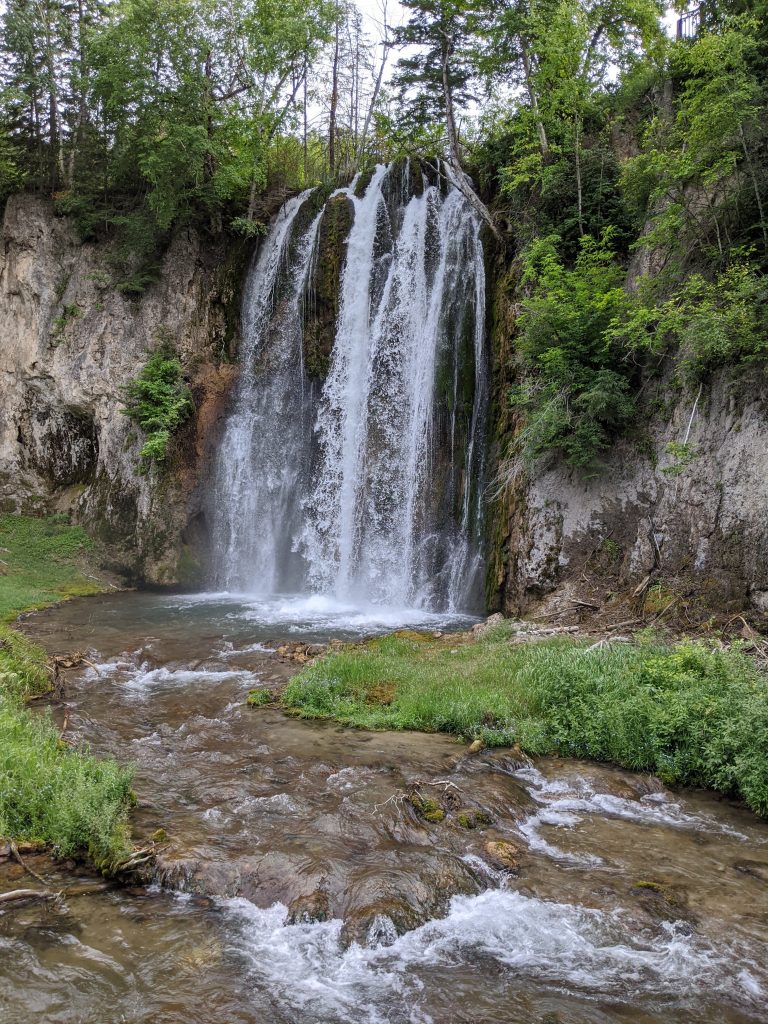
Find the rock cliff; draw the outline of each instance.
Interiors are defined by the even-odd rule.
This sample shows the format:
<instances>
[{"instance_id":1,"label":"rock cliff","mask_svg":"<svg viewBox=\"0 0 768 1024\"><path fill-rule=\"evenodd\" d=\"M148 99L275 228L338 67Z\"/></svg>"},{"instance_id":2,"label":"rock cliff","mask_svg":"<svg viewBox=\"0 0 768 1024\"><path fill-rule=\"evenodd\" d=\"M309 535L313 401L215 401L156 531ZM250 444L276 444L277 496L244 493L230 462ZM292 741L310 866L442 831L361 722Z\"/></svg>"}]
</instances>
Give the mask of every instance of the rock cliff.
<instances>
[{"instance_id":1,"label":"rock cliff","mask_svg":"<svg viewBox=\"0 0 768 1024\"><path fill-rule=\"evenodd\" d=\"M498 385L513 364L507 349L510 324L496 324L497 382L497 448L500 458L491 517L491 544L488 586L489 604L513 615L537 610L549 615L589 616L612 609L614 619L633 619L637 614L666 612L691 623L700 622L713 612L732 615L747 610L758 616L768 612L768 409L762 371L737 374L723 370L694 390L677 388L670 373L646 384L645 417L633 438L618 440L591 478L554 460L530 468L503 457L511 451L515 425L505 419L505 384Z\"/></svg>"},{"instance_id":2,"label":"rock cliff","mask_svg":"<svg viewBox=\"0 0 768 1024\"><path fill-rule=\"evenodd\" d=\"M67 220L54 217L50 204L33 196L17 196L8 201L4 219L0 282L0 508L19 511L66 510L106 544L112 567L137 581L162 584L193 576L199 537L200 482L233 373L239 277L238 255L192 230L178 233L167 251L158 280L139 299L123 295L111 284L105 244L81 244ZM121 408L122 388L142 368L149 350L170 339L185 366L195 398L196 414L175 442L166 471L141 475L137 470L141 437Z\"/></svg>"},{"instance_id":3,"label":"rock cliff","mask_svg":"<svg viewBox=\"0 0 768 1024\"><path fill-rule=\"evenodd\" d=\"M208 546L205 493L209 464L235 376L239 295L245 252L230 241L214 241L192 230L176 234L156 282L139 299L121 295L110 282L105 245L81 243L66 220L55 217L48 202L20 195L6 205L0 261L0 510L67 510L106 546L112 568L143 584L197 583ZM699 620L710 611L768 613L768 411L763 378L718 374L697 393L673 388L669 378L648 383L647 418L640 437L619 442L592 479L555 462L524 469L507 458L514 431L505 397L514 369L514 279L501 273L497 277L491 336L496 400L492 432L499 478L489 486L488 605L515 615L528 612L590 614L613 606L615 618L631 618L644 600L661 610L671 603ZM140 435L121 410L122 390L162 339L171 339L184 364L194 393L196 413L176 440L166 472L138 473ZM315 269L314 303L307 316L305 355L311 374L324 374L344 239L349 229L348 201L338 201L323 228L322 273ZM667 446L686 441L690 458L680 461Z\"/></svg>"}]
</instances>

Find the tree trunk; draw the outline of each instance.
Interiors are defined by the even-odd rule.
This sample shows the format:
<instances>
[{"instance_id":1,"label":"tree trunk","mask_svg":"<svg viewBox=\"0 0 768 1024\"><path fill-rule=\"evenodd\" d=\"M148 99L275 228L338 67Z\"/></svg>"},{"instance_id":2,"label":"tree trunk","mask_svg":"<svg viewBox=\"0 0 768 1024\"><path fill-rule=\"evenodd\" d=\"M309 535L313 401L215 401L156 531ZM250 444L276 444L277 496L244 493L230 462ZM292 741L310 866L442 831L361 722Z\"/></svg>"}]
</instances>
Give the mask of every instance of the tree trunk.
<instances>
[{"instance_id":1,"label":"tree trunk","mask_svg":"<svg viewBox=\"0 0 768 1024\"><path fill-rule=\"evenodd\" d=\"M308 138L307 83L307 68L305 64L303 79L303 174L303 184L305 188L307 187L308 171Z\"/></svg>"},{"instance_id":2,"label":"tree trunk","mask_svg":"<svg viewBox=\"0 0 768 1024\"><path fill-rule=\"evenodd\" d=\"M83 0L78 0L77 7L77 39L79 78L77 93L78 97L78 117L72 137L65 183L67 190L71 191L74 184L75 166L83 127L87 117L85 90L86 74L86 64L83 39L84 35L83 29L84 19Z\"/></svg>"},{"instance_id":3,"label":"tree trunk","mask_svg":"<svg viewBox=\"0 0 768 1024\"><path fill-rule=\"evenodd\" d=\"M490 212L475 191L469 178L464 171L461 162L458 135L456 127L449 67L452 45L447 35L443 41L442 81L449 155L448 161L452 183L460 190L477 214L489 227L497 241L503 242L502 236Z\"/></svg>"},{"instance_id":4,"label":"tree trunk","mask_svg":"<svg viewBox=\"0 0 768 1024\"><path fill-rule=\"evenodd\" d=\"M335 174L336 164L335 142L336 140L336 126L338 99L338 73L339 51L339 25L337 21L335 28L335 43L332 76L332 88L330 109L329 132L329 167L331 175Z\"/></svg>"},{"instance_id":5,"label":"tree trunk","mask_svg":"<svg viewBox=\"0 0 768 1024\"><path fill-rule=\"evenodd\" d=\"M384 51L374 87L374 90L366 114L357 150L357 164L359 165L362 161L364 154L371 118L377 102L382 83L388 57L388 44L386 40L387 27L385 22L384 30L385 32L384 44Z\"/></svg>"},{"instance_id":6,"label":"tree trunk","mask_svg":"<svg viewBox=\"0 0 768 1024\"><path fill-rule=\"evenodd\" d=\"M549 152L548 140L543 122L541 119L537 95L533 81L532 69L527 41L523 39L521 43L522 56L526 86L535 120L539 139L541 152L543 157L547 156Z\"/></svg>"},{"instance_id":7,"label":"tree trunk","mask_svg":"<svg viewBox=\"0 0 768 1024\"><path fill-rule=\"evenodd\" d=\"M581 127L579 118L577 114L574 119L575 145L575 163L577 194L577 211L579 231L580 236L584 236L583 207L583 194L581 168L580 145L580 129Z\"/></svg>"},{"instance_id":8,"label":"tree trunk","mask_svg":"<svg viewBox=\"0 0 768 1024\"><path fill-rule=\"evenodd\" d=\"M739 125L739 130L742 147L746 162L750 175L758 210L764 245L764 250L768 253L768 230L766 226L766 220L758 183L753 163L749 153L743 129L743 125Z\"/></svg>"}]
</instances>

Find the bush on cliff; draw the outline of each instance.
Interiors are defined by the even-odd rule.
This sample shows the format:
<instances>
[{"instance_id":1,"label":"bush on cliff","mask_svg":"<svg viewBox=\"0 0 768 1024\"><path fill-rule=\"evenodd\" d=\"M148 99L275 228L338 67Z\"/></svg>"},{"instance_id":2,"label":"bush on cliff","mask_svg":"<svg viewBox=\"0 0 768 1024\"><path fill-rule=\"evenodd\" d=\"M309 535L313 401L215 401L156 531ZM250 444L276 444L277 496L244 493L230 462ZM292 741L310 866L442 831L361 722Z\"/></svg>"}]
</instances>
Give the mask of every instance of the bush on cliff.
<instances>
[{"instance_id":1,"label":"bush on cliff","mask_svg":"<svg viewBox=\"0 0 768 1024\"><path fill-rule=\"evenodd\" d=\"M159 349L150 355L146 364L139 373L124 389L126 398L124 412L137 423L146 436L140 452L141 467L145 472L151 465L165 462L173 435L192 413L194 408L190 389L185 381L183 367L168 343L164 341Z\"/></svg>"}]
</instances>

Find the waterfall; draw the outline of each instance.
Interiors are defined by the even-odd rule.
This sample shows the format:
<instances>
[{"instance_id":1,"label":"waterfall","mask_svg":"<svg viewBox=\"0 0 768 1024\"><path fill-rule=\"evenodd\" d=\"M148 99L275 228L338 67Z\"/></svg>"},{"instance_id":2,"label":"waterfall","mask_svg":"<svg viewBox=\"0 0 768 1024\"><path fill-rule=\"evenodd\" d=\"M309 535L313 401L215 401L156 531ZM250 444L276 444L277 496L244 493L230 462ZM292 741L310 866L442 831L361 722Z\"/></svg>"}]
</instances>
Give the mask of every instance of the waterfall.
<instances>
[{"instance_id":1,"label":"waterfall","mask_svg":"<svg viewBox=\"0 0 768 1024\"><path fill-rule=\"evenodd\" d=\"M320 211L310 191L290 200L282 210L249 270L243 306L242 374L217 458L213 511L217 585L230 590L269 593L307 590L358 603L457 611L478 604L481 575L482 486L487 392L484 264L479 222L462 195L414 162L377 167L361 196L355 183L336 192ZM325 380L309 376L304 362L304 337L318 263L324 261L317 242L331 201L348 203L351 217L339 287L335 335Z\"/></svg>"}]
</instances>

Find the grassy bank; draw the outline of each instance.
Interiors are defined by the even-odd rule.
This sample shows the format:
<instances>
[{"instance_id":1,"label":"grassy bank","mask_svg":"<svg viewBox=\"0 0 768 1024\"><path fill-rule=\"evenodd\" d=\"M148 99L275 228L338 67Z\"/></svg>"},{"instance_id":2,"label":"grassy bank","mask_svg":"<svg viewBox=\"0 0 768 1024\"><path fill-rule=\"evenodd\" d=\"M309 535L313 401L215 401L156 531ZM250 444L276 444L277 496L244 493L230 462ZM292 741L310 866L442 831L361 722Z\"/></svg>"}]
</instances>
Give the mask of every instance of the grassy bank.
<instances>
[{"instance_id":1,"label":"grassy bank","mask_svg":"<svg viewBox=\"0 0 768 1024\"><path fill-rule=\"evenodd\" d=\"M0 837L45 843L64 856L86 851L97 864L106 864L122 855L127 847L126 815L130 800L131 773L113 762L96 760L87 750L70 748L62 742L52 718L31 713L23 706L30 698L46 693L51 686L45 652L9 625L19 613L73 596L98 592L102 587L85 569L90 543L81 528L69 526L61 517L37 518L2 515L0 519L0 780Z\"/></svg>"},{"instance_id":2,"label":"grassy bank","mask_svg":"<svg viewBox=\"0 0 768 1024\"><path fill-rule=\"evenodd\" d=\"M665 646L657 643L621 644L588 650L588 645L563 638L513 645L503 626L473 643L395 635L327 656L292 679L283 696L284 705L303 716L333 718L344 723L374 729L411 729L454 733L468 739L481 738L489 745L519 744L528 754L553 754L592 759L659 775L664 781L704 787L740 797L756 812L768 817L768 679L747 656L737 651L715 651L693 643Z\"/></svg>"}]
</instances>

